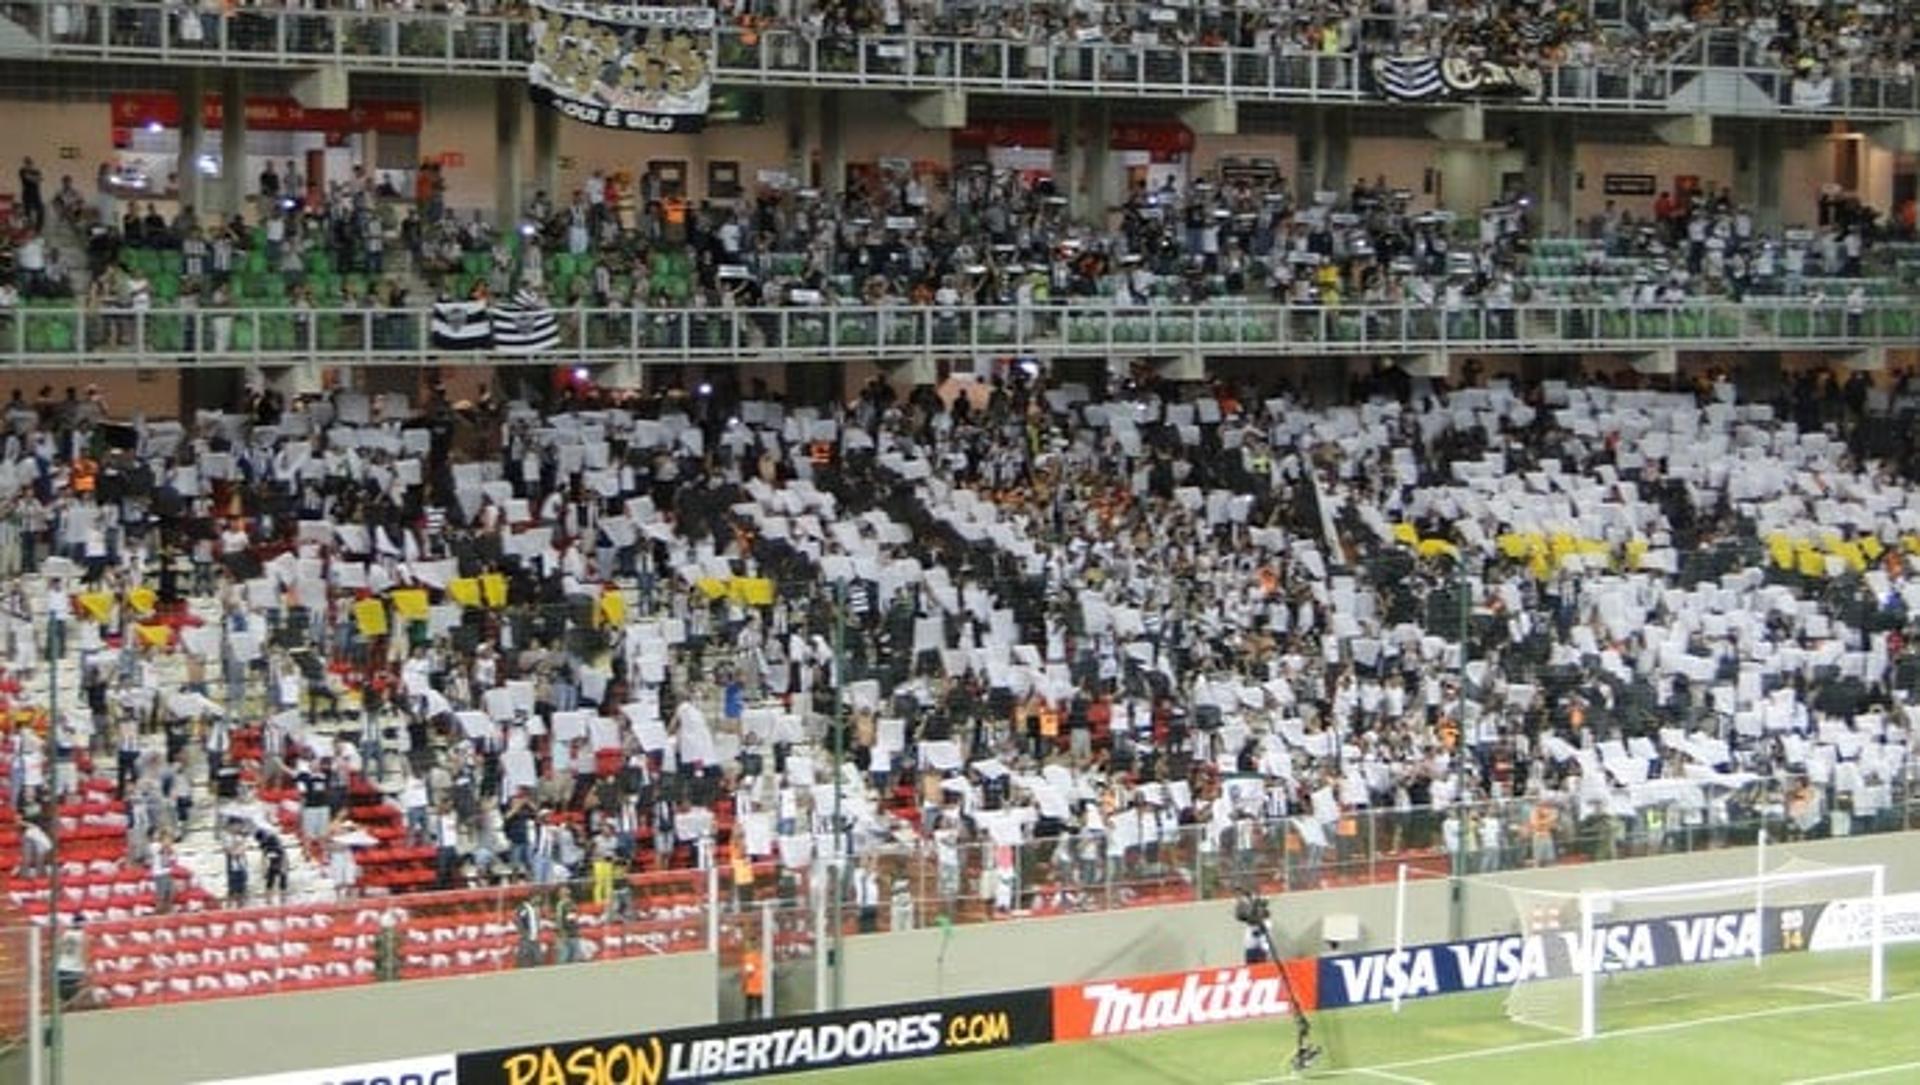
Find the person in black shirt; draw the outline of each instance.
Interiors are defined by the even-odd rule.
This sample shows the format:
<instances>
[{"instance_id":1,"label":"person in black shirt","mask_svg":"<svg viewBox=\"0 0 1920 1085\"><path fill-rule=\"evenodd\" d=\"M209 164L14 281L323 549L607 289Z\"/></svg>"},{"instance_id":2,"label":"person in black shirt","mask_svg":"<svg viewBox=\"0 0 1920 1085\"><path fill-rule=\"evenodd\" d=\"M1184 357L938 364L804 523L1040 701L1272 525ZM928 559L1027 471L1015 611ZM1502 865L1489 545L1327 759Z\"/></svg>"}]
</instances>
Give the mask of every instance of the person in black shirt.
<instances>
[{"instance_id":1,"label":"person in black shirt","mask_svg":"<svg viewBox=\"0 0 1920 1085\"><path fill-rule=\"evenodd\" d=\"M515 909L514 921L517 937L516 961L518 968L537 967L543 964L540 940L542 921L539 905L533 894L529 893Z\"/></svg>"},{"instance_id":2,"label":"person in black shirt","mask_svg":"<svg viewBox=\"0 0 1920 1085\"><path fill-rule=\"evenodd\" d=\"M287 868L284 844L278 834L264 827L255 832L254 839L264 859L263 888L272 899L277 900L287 891Z\"/></svg>"},{"instance_id":3,"label":"person in black shirt","mask_svg":"<svg viewBox=\"0 0 1920 1085\"><path fill-rule=\"evenodd\" d=\"M226 872L226 902L229 907L243 907L246 902L248 873L248 860L243 838L235 836L228 841L225 850Z\"/></svg>"},{"instance_id":4,"label":"person in black shirt","mask_svg":"<svg viewBox=\"0 0 1920 1085\"><path fill-rule=\"evenodd\" d=\"M43 229L45 211L42 193L42 173L30 156L24 159L19 171L21 211L24 223L37 233Z\"/></svg>"},{"instance_id":5,"label":"person in black shirt","mask_svg":"<svg viewBox=\"0 0 1920 1085\"><path fill-rule=\"evenodd\" d=\"M329 800L329 774L324 763L316 766L303 762L295 774L296 786L301 796L301 835L309 844L325 837L331 823L331 812Z\"/></svg>"},{"instance_id":6,"label":"person in black shirt","mask_svg":"<svg viewBox=\"0 0 1920 1085\"><path fill-rule=\"evenodd\" d=\"M531 857L532 829L536 813L533 805L523 792L515 795L503 819L503 833L509 845L509 863L516 869L523 872L530 868Z\"/></svg>"},{"instance_id":7,"label":"person in black shirt","mask_svg":"<svg viewBox=\"0 0 1920 1085\"><path fill-rule=\"evenodd\" d=\"M150 202L142 222L143 233L148 246L159 248L174 248L176 242L169 230L167 222L154 205Z\"/></svg>"}]
</instances>

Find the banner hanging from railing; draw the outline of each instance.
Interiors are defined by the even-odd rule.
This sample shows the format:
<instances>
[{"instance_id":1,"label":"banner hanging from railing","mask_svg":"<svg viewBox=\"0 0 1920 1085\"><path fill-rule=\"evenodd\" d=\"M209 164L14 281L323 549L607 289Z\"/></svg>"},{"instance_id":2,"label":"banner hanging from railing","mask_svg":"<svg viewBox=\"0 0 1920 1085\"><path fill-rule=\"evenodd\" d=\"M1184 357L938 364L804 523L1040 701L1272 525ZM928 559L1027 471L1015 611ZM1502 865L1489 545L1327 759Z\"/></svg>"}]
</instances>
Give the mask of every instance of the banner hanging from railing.
<instances>
[{"instance_id":1,"label":"banner hanging from railing","mask_svg":"<svg viewBox=\"0 0 1920 1085\"><path fill-rule=\"evenodd\" d=\"M1824 109L1834 105L1835 91L1834 82L1831 77L1822 78L1806 77L1794 78L1791 87L1791 105L1796 108L1811 108Z\"/></svg>"},{"instance_id":2,"label":"banner hanging from railing","mask_svg":"<svg viewBox=\"0 0 1920 1085\"><path fill-rule=\"evenodd\" d=\"M490 303L483 300L453 300L437 302L433 308L431 336L433 346L446 350L492 350L508 354L531 354L553 349L559 342L558 318L550 306L533 291L520 290L509 300Z\"/></svg>"},{"instance_id":3,"label":"banner hanging from railing","mask_svg":"<svg viewBox=\"0 0 1920 1085\"><path fill-rule=\"evenodd\" d=\"M646 132L693 132L703 128L712 89L714 10L709 7L637 7L591 6L559 0L534 0L531 30L534 56L528 67L529 91L534 101L582 122L605 128Z\"/></svg>"},{"instance_id":4,"label":"banner hanging from railing","mask_svg":"<svg viewBox=\"0 0 1920 1085\"><path fill-rule=\"evenodd\" d=\"M1545 82L1540 69L1526 65L1510 65L1484 61L1418 56L1375 56L1369 66L1376 93L1388 99L1411 101L1503 97L1544 98Z\"/></svg>"}]
</instances>

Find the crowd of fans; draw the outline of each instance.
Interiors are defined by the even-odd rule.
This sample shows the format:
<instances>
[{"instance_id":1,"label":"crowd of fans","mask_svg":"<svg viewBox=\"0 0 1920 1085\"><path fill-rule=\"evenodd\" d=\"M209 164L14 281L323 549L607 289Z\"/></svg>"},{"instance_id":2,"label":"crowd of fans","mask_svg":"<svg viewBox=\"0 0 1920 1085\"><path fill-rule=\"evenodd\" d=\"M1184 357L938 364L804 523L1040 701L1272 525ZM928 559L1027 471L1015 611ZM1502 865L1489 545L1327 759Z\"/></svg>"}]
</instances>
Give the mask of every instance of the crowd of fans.
<instances>
[{"instance_id":1,"label":"crowd of fans","mask_svg":"<svg viewBox=\"0 0 1920 1085\"><path fill-rule=\"evenodd\" d=\"M1783 837L1869 830L1904 817L1918 670L1912 649L1920 527L1910 509L1912 450L1888 447L1886 419L1914 413L1914 387L1807 375L1770 402L1740 402L1726 383L1672 393L1478 382L1449 393L1382 370L1334 409L1234 390L1118 383L1098 394L1015 371L992 383L896 395L878 382L846 406L810 412L724 386L613 400L568 382L545 406L434 397L422 414L348 395L289 405L263 393L241 414L204 414L186 428L111 425L97 395L8 406L6 569L73 572L64 589L111 600L71 622L86 706L58 720L59 763L31 729L12 732L14 806L28 818L96 778L130 799L128 860L169 879L181 836L211 824L228 859L228 897L285 889L290 838L327 865L320 885L352 893L370 837L355 821L354 791L382 788L403 811L406 841L434 849L433 885L570 881L598 861L638 870L715 865L731 854L804 870L816 856L851 852L865 887L900 849L931 854L944 901L976 894L962 855L1013 844L984 893L995 909L1027 907L1046 889L1162 875L1177 841L1259 875L1291 832L1295 885L1364 847L1444 849L1487 869L1581 851L1677 848L1766 825ZM38 649L25 577L11 577L5 624L10 676L31 680ZM367 626L361 609L400 590L422 591L421 608ZM177 639L138 634L140 591L150 611L181 616ZM834 789L833 751L851 764Z\"/></svg>"},{"instance_id":2,"label":"crowd of fans","mask_svg":"<svg viewBox=\"0 0 1920 1085\"><path fill-rule=\"evenodd\" d=\"M827 63L836 49L852 54L862 38L878 35L968 39L1083 48L1240 48L1285 57L1396 53L1527 64L1624 69L1679 61L1781 68L1800 76L1863 75L1911 81L1915 51L1910 0L1880 4L1755 2L1724 4L1649 2L1514 4L1454 4L1420 0L1370 3L1315 0L1260 5L1042 0L954 5L915 0L854 3L843 0L727 0L714 6L722 20L736 29L735 48L753 49L763 37L777 43L818 42ZM212 4L167 4L148 9L133 6L117 16L111 34L131 44L157 38L163 13L177 21L174 38L188 43L219 40L218 20L237 16L236 43L247 48L246 7L234 12ZM418 4L411 0L389 0L378 7L399 12L434 11L458 18L520 15L525 5L484 0ZM55 5L51 32L64 36L98 36L85 12ZM323 22L302 30L292 47L305 48L330 41L335 29ZM1732 46L1701 51L1695 46L1708 34L1724 35ZM458 34L493 33L483 23ZM469 46L490 57L497 44Z\"/></svg>"},{"instance_id":3,"label":"crowd of fans","mask_svg":"<svg viewBox=\"0 0 1920 1085\"><path fill-rule=\"evenodd\" d=\"M494 293L531 286L560 302L606 307L665 303L709 307L808 305L1070 305L1097 298L1118 306L1239 298L1334 306L1342 303L1511 306L1531 297L1538 210L1524 192L1512 192L1472 221L1412 209L1410 193L1364 177L1328 202L1295 192L1277 175L1261 180L1202 177L1189 184L1138 185L1114 214L1093 222L1075 219L1050 180L984 167L959 169L949 178L880 175L837 195L767 188L744 200L688 211L677 201L646 195L646 178L623 185L617 174L595 172L563 207L538 193L527 207L519 235L498 236L480 222L442 224L431 269L457 270L459 253L480 253ZM1824 205L1818 228L1791 235L1761 231L1724 186L1707 185L1689 193L1661 193L1650 216L1638 219L1610 204L1581 229L1600 244L1560 276L1574 296L1654 302L1757 294L1818 294L1822 278L1862 279L1875 241L1901 235L1904 227L1853 201ZM549 257L558 252L586 262L556 280ZM684 262L685 273L660 275L662 258Z\"/></svg>"},{"instance_id":4,"label":"crowd of fans","mask_svg":"<svg viewBox=\"0 0 1920 1085\"><path fill-rule=\"evenodd\" d=\"M102 163L92 199L83 195L68 175L50 202L57 227L46 218L46 205L23 214L11 244L12 266L5 284L9 306L23 299L83 299L90 309L138 312L174 303L224 309L265 303L299 306L321 304L378 307L404 307L413 280L388 264L387 247L413 238L423 220L417 210L396 223L399 195L391 181L357 165L351 177L320 189L307 186L293 160L281 166L269 161L261 171L249 209L209 225L192 205L177 204L169 218L154 198L129 197L115 184L113 167ZM22 168L23 207L34 208L40 193L23 179L36 171L28 158ZM77 240L85 266L70 266L60 239L63 234ZM108 324L109 341L123 328Z\"/></svg>"},{"instance_id":5,"label":"crowd of fans","mask_svg":"<svg viewBox=\"0 0 1920 1085\"><path fill-rule=\"evenodd\" d=\"M423 169L407 200L394 180L362 166L320 192L290 162L263 168L248 212L208 225L186 207L168 219L153 201L82 196L68 176L49 204L67 233L84 240L84 268L68 266L57 226L19 231L0 300L83 298L94 312L141 312L152 308L401 309L412 299L466 297L478 283L500 298L525 290L555 306L722 309L796 306L1067 307L1092 301L1123 308L1242 299L1303 306L1378 305L1503 310L1537 299L1660 305L1699 299L1790 296L1854 306L1898 288L1900 274L1881 241L1912 237L1911 214L1887 216L1852 199L1824 198L1811 228L1766 232L1721 184L1659 196L1641 217L1613 204L1575 227L1580 239L1546 238L1530 196L1515 190L1471 220L1413 209L1411 194L1379 176L1338 193L1300 194L1279 175L1216 174L1135 187L1111 213L1077 219L1049 178L980 165L942 173L870 173L837 194L777 185L696 208L670 194L656 175L596 171L559 203L538 192L508 228L447 210L437 174ZM131 340L131 324L107 318L99 341Z\"/></svg>"}]
</instances>

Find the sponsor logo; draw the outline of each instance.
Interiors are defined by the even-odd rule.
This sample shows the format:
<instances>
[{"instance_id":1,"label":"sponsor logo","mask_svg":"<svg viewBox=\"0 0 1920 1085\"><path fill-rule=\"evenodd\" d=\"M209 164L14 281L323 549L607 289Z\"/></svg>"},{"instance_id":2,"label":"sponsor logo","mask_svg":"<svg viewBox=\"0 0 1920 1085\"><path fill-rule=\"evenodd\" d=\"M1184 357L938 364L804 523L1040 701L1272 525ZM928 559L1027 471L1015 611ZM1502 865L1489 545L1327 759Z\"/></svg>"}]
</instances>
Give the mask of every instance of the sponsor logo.
<instances>
[{"instance_id":1,"label":"sponsor logo","mask_svg":"<svg viewBox=\"0 0 1920 1085\"><path fill-rule=\"evenodd\" d=\"M453 1055L439 1055L323 1069L308 1070L203 1083L203 1085L456 1085L455 1061Z\"/></svg>"},{"instance_id":2,"label":"sponsor logo","mask_svg":"<svg viewBox=\"0 0 1920 1085\"><path fill-rule=\"evenodd\" d=\"M508 1085L654 1085L663 1082L700 1081L765 1074L825 1065L894 1059L933 1051L943 1046L942 1014L931 1013L776 1029L738 1035L692 1038L665 1043L660 1037L574 1046L563 1055L553 1047L511 1055L502 1062ZM961 1025L967 1018L956 1018L952 1025Z\"/></svg>"},{"instance_id":3,"label":"sponsor logo","mask_svg":"<svg viewBox=\"0 0 1920 1085\"><path fill-rule=\"evenodd\" d=\"M1007 1043L1011 1037L1011 1023L1006 1013L976 1013L953 1016L947 1023L945 1047L955 1050L985 1046L998 1046Z\"/></svg>"},{"instance_id":4,"label":"sponsor logo","mask_svg":"<svg viewBox=\"0 0 1920 1085\"><path fill-rule=\"evenodd\" d=\"M1787 907L1779 910L1778 917L1779 945L1784 950L1806 950L1807 925L1807 909L1799 907Z\"/></svg>"},{"instance_id":5,"label":"sponsor logo","mask_svg":"<svg viewBox=\"0 0 1920 1085\"><path fill-rule=\"evenodd\" d=\"M1200 970L1061 986L1054 989L1054 1026L1056 1039L1064 1040L1132 1034L1254 1018L1287 1016L1293 1008L1277 966L1264 965ZM1297 995L1310 1007L1313 961L1290 962Z\"/></svg>"},{"instance_id":6,"label":"sponsor logo","mask_svg":"<svg viewBox=\"0 0 1920 1085\"><path fill-rule=\"evenodd\" d=\"M1323 1007L1358 1005L1456 992L1499 988L1535 980L1574 976L1587 972L1610 973L1729 960L1759 953L1767 925L1752 910L1615 923L1596 927L1587 940L1577 931L1552 931L1322 958L1319 964L1318 1003ZM1777 936L1772 949L1782 948Z\"/></svg>"},{"instance_id":7,"label":"sponsor logo","mask_svg":"<svg viewBox=\"0 0 1920 1085\"><path fill-rule=\"evenodd\" d=\"M464 1055L459 1059L459 1085L666 1085L681 1082L711 1082L1042 1042L1052 1039L1050 991L1031 990L1006 994L793 1018L782 1021L753 1022Z\"/></svg>"},{"instance_id":8,"label":"sponsor logo","mask_svg":"<svg viewBox=\"0 0 1920 1085\"><path fill-rule=\"evenodd\" d=\"M665 1064L662 1043L657 1036L631 1042L614 1041L602 1044L579 1045L566 1052L564 1058L551 1047L515 1054L502 1061L505 1080L516 1085L528 1085L533 1082L554 1083L564 1082L591 1085L619 1082L625 1085L655 1085L662 1080Z\"/></svg>"},{"instance_id":9,"label":"sponsor logo","mask_svg":"<svg viewBox=\"0 0 1920 1085\"><path fill-rule=\"evenodd\" d=\"M1844 898L1803 908L1812 917L1805 921L1810 933L1805 935L1807 949L1817 952L1867 948L1872 942L1872 898ZM1881 898L1881 936L1883 944L1920 942L1920 893L1888 894Z\"/></svg>"}]
</instances>

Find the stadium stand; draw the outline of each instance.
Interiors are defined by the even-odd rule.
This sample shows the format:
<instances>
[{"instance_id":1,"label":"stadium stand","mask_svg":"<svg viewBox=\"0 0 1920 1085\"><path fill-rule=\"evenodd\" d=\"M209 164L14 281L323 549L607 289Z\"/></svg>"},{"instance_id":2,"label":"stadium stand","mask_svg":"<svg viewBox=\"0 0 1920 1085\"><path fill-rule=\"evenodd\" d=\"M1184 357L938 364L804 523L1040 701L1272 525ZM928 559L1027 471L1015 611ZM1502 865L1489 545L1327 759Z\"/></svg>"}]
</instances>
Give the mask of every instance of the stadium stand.
<instances>
[{"instance_id":1,"label":"stadium stand","mask_svg":"<svg viewBox=\"0 0 1920 1085\"><path fill-rule=\"evenodd\" d=\"M193 432L145 430L134 450L104 453L95 492L175 508L208 501L225 525L176 514L156 530L126 532L58 495L46 547L81 571L74 621L95 718L69 717L82 803L63 803L67 907L95 925L97 998L116 1004L502 965L524 951L512 928L527 883L579 892L565 929L588 931L580 955L702 943L703 867L803 894L815 847L843 838L875 882L914 896L914 911L968 918L1192 898L1208 877L1248 871L1283 889L1365 880L1385 855L1486 869L1721 845L1768 825L1782 837L1897 827L1909 817L1909 562L1920 546L1896 477L1856 472L1849 447L1910 399L1807 379L1773 404L1738 403L1724 383L1689 394L1560 387L1380 388L1339 410L1142 386L1105 399L1015 376L986 395L894 401L880 386L828 415L757 401L580 402L557 416L491 403L365 420L350 397L203 419ZM60 447L87 447L98 426L79 402L9 416L61 479ZM257 904L248 880L287 836L308 889L347 899L336 905ZM179 849L228 866L227 894L168 890L131 857ZM27 729L14 732L20 779L46 782L48 750ZM844 743L847 823L836 831L824 759ZM408 427L428 438L418 487L381 486L408 458ZM45 908L45 880L23 875L7 888L24 908ZM1812 766L1827 746L1845 758L1816 784ZM203 676L174 693L163 676L183 667ZM185 606L202 624L155 622ZM208 796L178 782L204 769Z\"/></svg>"}]
</instances>

